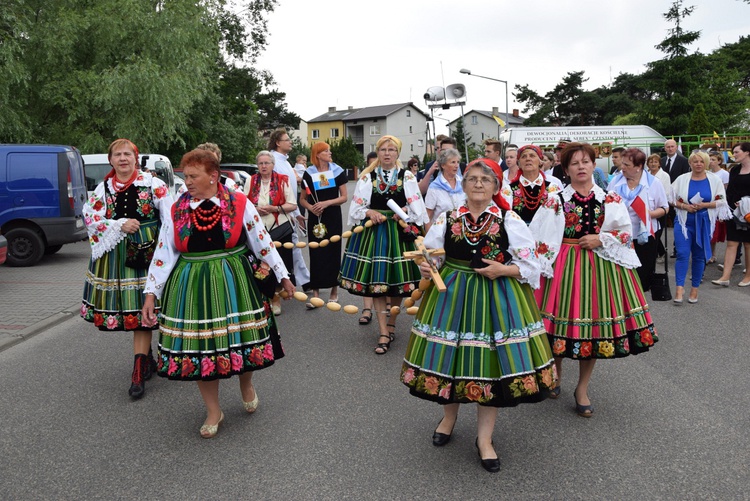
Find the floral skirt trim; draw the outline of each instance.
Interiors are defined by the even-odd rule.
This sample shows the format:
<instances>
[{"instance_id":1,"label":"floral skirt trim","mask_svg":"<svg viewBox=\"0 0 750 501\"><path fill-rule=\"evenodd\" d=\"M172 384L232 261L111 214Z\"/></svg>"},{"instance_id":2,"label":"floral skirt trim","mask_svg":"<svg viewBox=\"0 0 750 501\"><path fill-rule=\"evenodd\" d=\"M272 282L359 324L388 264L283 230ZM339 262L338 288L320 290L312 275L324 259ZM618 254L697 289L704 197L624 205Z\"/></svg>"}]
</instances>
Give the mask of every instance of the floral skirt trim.
<instances>
[{"instance_id":1,"label":"floral skirt trim","mask_svg":"<svg viewBox=\"0 0 750 501\"><path fill-rule=\"evenodd\" d=\"M642 329L627 331L626 335L617 338L589 340L573 339L549 335L549 339L554 356L574 359L609 358L620 358L641 353L649 350L658 340L652 323Z\"/></svg>"},{"instance_id":2,"label":"floral skirt trim","mask_svg":"<svg viewBox=\"0 0 750 501\"><path fill-rule=\"evenodd\" d=\"M144 297L143 292L146 283L147 269L137 270L125 266L127 238L117 244L114 248L95 260L90 260L85 278L82 305L79 313L85 321L93 323L100 331L118 331L151 330L156 327L141 325L141 312ZM143 222L140 229L135 235L135 241L142 242L158 238L158 224L147 224Z\"/></svg>"},{"instance_id":3,"label":"floral skirt trim","mask_svg":"<svg viewBox=\"0 0 750 501\"><path fill-rule=\"evenodd\" d=\"M448 259L440 270L447 289L445 293L441 293L432 285L426 290L413 326L402 369L401 380L415 396L440 403L471 403L499 407L515 406L520 403L542 401L557 382L551 349L530 286L506 277L490 280L478 274L464 262Z\"/></svg>"},{"instance_id":4,"label":"floral skirt trim","mask_svg":"<svg viewBox=\"0 0 750 501\"><path fill-rule=\"evenodd\" d=\"M170 379L187 380L213 380L268 367L284 355L274 316L251 278L252 268L244 254L230 251L224 252L185 253L180 258L165 285L160 318L159 357L157 374Z\"/></svg>"},{"instance_id":5,"label":"floral skirt trim","mask_svg":"<svg viewBox=\"0 0 750 501\"><path fill-rule=\"evenodd\" d=\"M421 278L418 267L413 261L403 257L403 252L416 250L414 244L402 240L400 228L396 221L389 219L384 223L366 228L361 232L352 234L345 251L338 279L341 287L353 294L363 296L376 296L407 297L416 289Z\"/></svg>"},{"instance_id":6,"label":"floral skirt trim","mask_svg":"<svg viewBox=\"0 0 750 501\"><path fill-rule=\"evenodd\" d=\"M401 372L401 380L409 389L411 395L441 404L470 403L494 407L513 407L523 403L537 403L547 398L556 384L557 378L555 365L551 362L546 366L532 372L504 378L498 380L474 378L454 378L430 372L404 362Z\"/></svg>"},{"instance_id":7,"label":"floral skirt trim","mask_svg":"<svg viewBox=\"0 0 750 501\"><path fill-rule=\"evenodd\" d=\"M157 375L173 380L205 380L224 379L237 375L270 367L278 359L283 358L284 352L276 328L272 327L269 338L253 343L249 343L223 351L194 353L171 352L159 345L158 354Z\"/></svg>"},{"instance_id":8,"label":"floral skirt trim","mask_svg":"<svg viewBox=\"0 0 750 501\"><path fill-rule=\"evenodd\" d=\"M602 258L598 254L564 242L556 260L554 277L546 282L542 300L541 313L555 356L578 359L599 358L616 358L647 351L658 339L646 300L636 270L628 269Z\"/></svg>"}]
</instances>

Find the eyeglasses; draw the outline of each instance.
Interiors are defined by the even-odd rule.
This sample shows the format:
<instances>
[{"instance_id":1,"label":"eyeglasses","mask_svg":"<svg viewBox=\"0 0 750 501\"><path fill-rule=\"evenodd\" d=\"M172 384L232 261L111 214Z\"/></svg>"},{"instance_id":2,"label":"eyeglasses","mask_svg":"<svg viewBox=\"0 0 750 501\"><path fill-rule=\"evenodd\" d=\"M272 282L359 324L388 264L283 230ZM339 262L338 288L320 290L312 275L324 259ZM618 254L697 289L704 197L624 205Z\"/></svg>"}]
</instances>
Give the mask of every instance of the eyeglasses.
<instances>
[{"instance_id":1,"label":"eyeglasses","mask_svg":"<svg viewBox=\"0 0 750 501\"><path fill-rule=\"evenodd\" d=\"M285 139L281 139L280 142L291 142L291 138L287 138Z\"/></svg>"},{"instance_id":2,"label":"eyeglasses","mask_svg":"<svg viewBox=\"0 0 750 501\"><path fill-rule=\"evenodd\" d=\"M471 176L466 178L466 183L469 184L475 184L488 185L493 183L493 179L485 176L479 177L473 176Z\"/></svg>"},{"instance_id":3,"label":"eyeglasses","mask_svg":"<svg viewBox=\"0 0 750 501\"><path fill-rule=\"evenodd\" d=\"M381 153L389 153L393 154L398 153L398 151L397 149L389 148L382 148L378 150Z\"/></svg>"},{"instance_id":4,"label":"eyeglasses","mask_svg":"<svg viewBox=\"0 0 750 501\"><path fill-rule=\"evenodd\" d=\"M274 163L272 162L258 162L257 165L260 166L274 165Z\"/></svg>"}]
</instances>

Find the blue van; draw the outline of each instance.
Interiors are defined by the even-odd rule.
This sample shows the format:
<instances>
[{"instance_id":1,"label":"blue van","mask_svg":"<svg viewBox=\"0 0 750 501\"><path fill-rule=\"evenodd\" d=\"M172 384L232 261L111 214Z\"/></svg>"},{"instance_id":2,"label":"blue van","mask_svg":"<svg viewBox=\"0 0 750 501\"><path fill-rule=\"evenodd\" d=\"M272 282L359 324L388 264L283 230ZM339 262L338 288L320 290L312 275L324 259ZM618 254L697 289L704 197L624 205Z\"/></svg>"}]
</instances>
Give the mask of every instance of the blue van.
<instances>
[{"instance_id":1,"label":"blue van","mask_svg":"<svg viewBox=\"0 0 750 501\"><path fill-rule=\"evenodd\" d=\"M0 232L8 241L7 263L11 266L30 266L35 264L46 254L52 254L60 250L63 245L87 239L87 232L81 212L87 195L83 162L79 151L70 146L50 145L19 145L1 144L0 149Z\"/></svg>"}]
</instances>

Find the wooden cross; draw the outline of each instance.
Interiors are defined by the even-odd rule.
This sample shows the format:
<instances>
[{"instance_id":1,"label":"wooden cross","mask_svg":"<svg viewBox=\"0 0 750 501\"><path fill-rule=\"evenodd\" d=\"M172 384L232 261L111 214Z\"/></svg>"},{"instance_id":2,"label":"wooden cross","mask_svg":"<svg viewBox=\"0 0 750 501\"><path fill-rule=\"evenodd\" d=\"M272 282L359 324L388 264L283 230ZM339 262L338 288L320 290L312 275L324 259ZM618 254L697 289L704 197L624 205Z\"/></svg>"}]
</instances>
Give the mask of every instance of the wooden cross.
<instances>
[{"instance_id":1,"label":"wooden cross","mask_svg":"<svg viewBox=\"0 0 750 501\"><path fill-rule=\"evenodd\" d=\"M428 262L430 266L430 275L438 291L442 292L446 292L446 286L437 268L431 258L435 256L445 255L444 249L426 249L422 241L416 243L417 251L407 251L403 254L406 259L414 260L417 265L421 264L423 262Z\"/></svg>"}]
</instances>

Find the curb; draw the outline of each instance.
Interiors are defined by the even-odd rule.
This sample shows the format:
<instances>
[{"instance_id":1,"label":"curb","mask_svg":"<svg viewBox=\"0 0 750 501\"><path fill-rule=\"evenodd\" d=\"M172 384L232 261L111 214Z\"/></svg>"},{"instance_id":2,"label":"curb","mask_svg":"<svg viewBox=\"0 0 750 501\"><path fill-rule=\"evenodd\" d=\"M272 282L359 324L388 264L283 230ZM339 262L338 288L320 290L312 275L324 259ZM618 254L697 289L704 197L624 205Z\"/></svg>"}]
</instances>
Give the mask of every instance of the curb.
<instances>
[{"instance_id":1,"label":"curb","mask_svg":"<svg viewBox=\"0 0 750 501\"><path fill-rule=\"evenodd\" d=\"M70 307L60 312L52 314L48 317L41 320L32 325L25 328L13 335L0 340L0 352L4 351L24 341L29 339L38 334L47 330L52 327L61 323L77 314L80 308L78 302Z\"/></svg>"}]
</instances>

